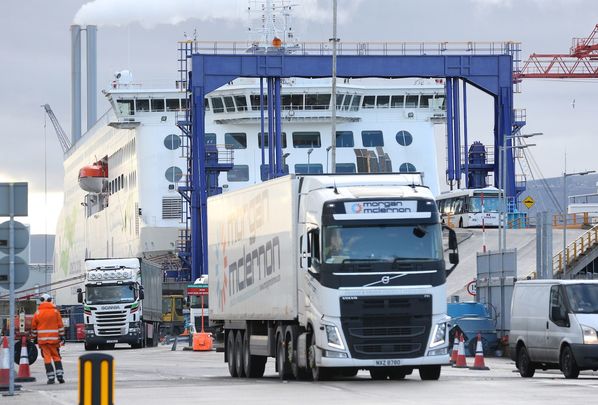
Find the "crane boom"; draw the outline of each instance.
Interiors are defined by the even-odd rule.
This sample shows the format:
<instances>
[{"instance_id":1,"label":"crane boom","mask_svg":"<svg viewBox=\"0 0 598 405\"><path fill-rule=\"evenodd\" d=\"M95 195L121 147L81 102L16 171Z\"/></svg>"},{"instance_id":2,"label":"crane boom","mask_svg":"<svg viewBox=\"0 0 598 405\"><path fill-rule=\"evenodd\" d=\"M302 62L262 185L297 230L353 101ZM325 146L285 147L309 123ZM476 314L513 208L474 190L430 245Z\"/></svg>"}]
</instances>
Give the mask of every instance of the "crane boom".
<instances>
[{"instance_id":1,"label":"crane boom","mask_svg":"<svg viewBox=\"0 0 598 405\"><path fill-rule=\"evenodd\" d=\"M44 104L42 107L44 108L51 121L62 149L65 154L71 147L71 143L68 137L58 121L56 117L49 104Z\"/></svg>"}]
</instances>

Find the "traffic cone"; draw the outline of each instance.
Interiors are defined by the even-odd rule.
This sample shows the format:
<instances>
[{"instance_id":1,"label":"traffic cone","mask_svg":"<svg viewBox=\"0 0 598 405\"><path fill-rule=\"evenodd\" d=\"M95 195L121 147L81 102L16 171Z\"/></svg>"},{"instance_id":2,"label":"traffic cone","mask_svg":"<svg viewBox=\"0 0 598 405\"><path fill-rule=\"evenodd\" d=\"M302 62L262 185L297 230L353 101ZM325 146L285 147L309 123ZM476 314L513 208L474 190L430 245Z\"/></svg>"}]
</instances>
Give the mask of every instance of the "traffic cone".
<instances>
[{"instance_id":1,"label":"traffic cone","mask_svg":"<svg viewBox=\"0 0 598 405\"><path fill-rule=\"evenodd\" d=\"M32 382L36 381L36 378L32 377L30 373L29 361L28 357L27 342L26 337L23 336L21 342L21 351L19 365L18 373L15 379L16 382Z\"/></svg>"},{"instance_id":2,"label":"traffic cone","mask_svg":"<svg viewBox=\"0 0 598 405\"><path fill-rule=\"evenodd\" d=\"M8 340L6 336L4 336L3 341L2 347L0 355L0 390L8 389L9 385L10 362L9 359L10 356L9 351Z\"/></svg>"},{"instance_id":3,"label":"traffic cone","mask_svg":"<svg viewBox=\"0 0 598 405\"><path fill-rule=\"evenodd\" d=\"M455 365L454 363L453 367L458 368L467 368L465 352L464 343L464 339L463 335L460 335L460 339L459 343L457 359Z\"/></svg>"},{"instance_id":4,"label":"traffic cone","mask_svg":"<svg viewBox=\"0 0 598 405\"><path fill-rule=\"evenodd\" d=\"M489 368L485 366L483 351L483 346L481 336L482 335L478 334L477 339L476 350L474 362L473 366L469 369L476 370L489 370Z\"/></svg>"},{"instance_id":5,"label":"traffic cone","mask_svg":"<svg viewBox=\"0 0 598 405\"><path fill-rule=\"evenodd\" d=\"M450 363L453 365L456 363L458 355L459 337L459 333L460 332L456 331L454 337L454 341L452 350L451 355Z\"/></svg>"}]
</instances>

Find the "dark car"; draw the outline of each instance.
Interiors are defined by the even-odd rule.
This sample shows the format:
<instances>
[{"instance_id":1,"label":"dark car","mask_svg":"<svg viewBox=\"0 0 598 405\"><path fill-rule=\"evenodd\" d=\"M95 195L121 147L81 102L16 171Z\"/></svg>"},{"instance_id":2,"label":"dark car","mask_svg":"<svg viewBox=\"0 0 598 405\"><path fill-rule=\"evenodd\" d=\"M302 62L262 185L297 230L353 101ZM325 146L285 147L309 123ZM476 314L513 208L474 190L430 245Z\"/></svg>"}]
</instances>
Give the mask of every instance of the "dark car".
<instances>
[{"instance_id":1,"label":"dark car","mask_svg":"<svg viewBox=\"0 0 598 405\"><path fill-rule=\"evenodd\" d=\"M464 334L465 352L466 356L471 356L475 355L478 333L482 338L482 343L484 355L488 355L494 353L498 346L498 339L495 326L495 321L488 311L485 305L475 302L463 302L461 303L449 303L447 308L448 314L451 318L452 333L451 334L451 344L454 339L454 331L459 330Z\"/></svg>"}]
</instances>

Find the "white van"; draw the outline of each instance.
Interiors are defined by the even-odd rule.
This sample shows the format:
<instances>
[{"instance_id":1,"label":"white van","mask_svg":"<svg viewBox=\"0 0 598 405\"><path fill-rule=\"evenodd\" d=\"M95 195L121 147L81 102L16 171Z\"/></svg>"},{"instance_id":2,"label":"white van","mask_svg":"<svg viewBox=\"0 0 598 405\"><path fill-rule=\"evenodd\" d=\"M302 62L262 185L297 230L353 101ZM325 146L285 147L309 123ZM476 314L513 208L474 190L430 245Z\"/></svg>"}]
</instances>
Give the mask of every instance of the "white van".
<instances>
[{"instance_id":1,"label":"white van","mask_svg":"<svg viewBox=\"0 0 598 405\"><path fill-rule=\"evenodd\" d=\"M567 378L577 378L581 370L598 370L598 281L580 280L531 280L516 282L513 294L511 313L511 328L509 338L510 357L515 363L522 377L532 377L536 369L559 368Z\"/></svg>"}]
</instances>

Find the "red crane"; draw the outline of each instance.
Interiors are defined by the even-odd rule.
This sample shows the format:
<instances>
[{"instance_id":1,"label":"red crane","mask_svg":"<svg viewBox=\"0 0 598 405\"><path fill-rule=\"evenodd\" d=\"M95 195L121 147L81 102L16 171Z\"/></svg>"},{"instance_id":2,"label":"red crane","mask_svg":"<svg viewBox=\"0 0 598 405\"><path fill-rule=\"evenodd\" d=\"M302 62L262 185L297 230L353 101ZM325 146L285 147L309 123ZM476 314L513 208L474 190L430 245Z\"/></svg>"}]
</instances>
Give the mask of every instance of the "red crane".
<instances>
[{"instance_id":1,"label":"red crane","mask_svg":"<svg viewBox=\"0 0 598 405\"><path fill-rule=\"evenodd\" d=\"M524 78L558 78L562 79L567 78L598 78L598 25L597 23L591 34L585 38L573 38L569 54L531 54L528 60L525 61L520 72L515 72L514 77L517 83Z\"/></svg>"}]
</instances>

